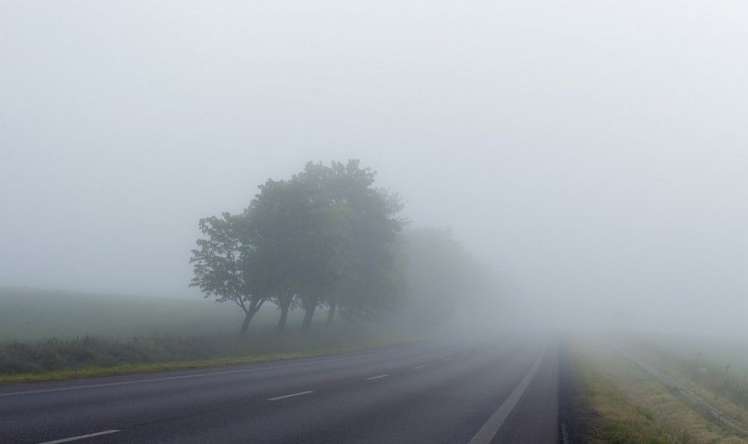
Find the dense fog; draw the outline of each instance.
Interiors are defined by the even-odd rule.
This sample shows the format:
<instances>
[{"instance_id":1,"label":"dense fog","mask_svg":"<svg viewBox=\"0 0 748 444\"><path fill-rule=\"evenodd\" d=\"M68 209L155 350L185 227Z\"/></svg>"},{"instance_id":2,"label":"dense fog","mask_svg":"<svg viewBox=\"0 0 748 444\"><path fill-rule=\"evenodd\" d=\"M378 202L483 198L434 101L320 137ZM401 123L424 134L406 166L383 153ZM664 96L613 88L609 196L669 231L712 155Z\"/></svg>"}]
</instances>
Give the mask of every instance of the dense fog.
<instances>
[{"instance_id":1,"label":"dense fog","mask_svg":"<svg viewBox=\"0 0 748 444\"><path fill-rule=\"evenodd\" d=\"M0 285L159 296L200 298L198 290L188 288L192 270L188 261L198 233L197 219L225 211L241 212L267 178L286 178L309 162L356 159L378 171L377 183L401 196L409 226L447 228L496 280L494 311L546 326L606 327L746 334L748 274L748 88L745 83L748 6L740 1L425 2L352 2L323 0L290 2L2 2L0 16Z\"/></svg>"}]
</instances>

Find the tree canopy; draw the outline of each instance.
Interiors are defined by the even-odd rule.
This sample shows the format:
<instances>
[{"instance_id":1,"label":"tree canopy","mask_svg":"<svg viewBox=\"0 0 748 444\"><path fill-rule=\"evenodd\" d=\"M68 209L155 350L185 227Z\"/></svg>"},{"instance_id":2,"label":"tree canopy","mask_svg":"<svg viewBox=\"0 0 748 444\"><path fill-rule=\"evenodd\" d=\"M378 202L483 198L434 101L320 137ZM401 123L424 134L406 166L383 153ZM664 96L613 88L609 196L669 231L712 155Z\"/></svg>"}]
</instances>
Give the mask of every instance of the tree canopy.
<instances>
[{"instance_id":1,"label":"tree canopy","mask_svg":"<svg viewBox=\"0 0 748 444\"><path fill-rule=\"evenodd\" d=\"M240 332L246 332L253 317L268 301L280 311L277 328L284 331L290 310L300 308L304 313L302 327L308 330L317 311L326 308L328 325L339 316L349 320L373 320L396 311L413 324L435 324L434 319L446 321L459 306L471 306L485 290L478 285L485 275L448 230L422 229L403 231L404 221L399 215L404 206L396 195L375 185L376 173L355 160L346 162L308 163L302 171L284 180L267 180L242 212L234 215L228 213L200 220L199 227L204 237L198 240L191 259L194 269L193 285L218 301L235 303L245 314Z\"/></svg>"},{"instance_id":2,"label":"tree canopy","mask_svg":"<svg viewBox=\"0 0 748 444\"><path fill-rule=\"evenodd\" d=\"M198 224L205 237L198 240L191 260L194 268L193 286L199 287L207 297L214 297L221 302L234 302L247 314L241 332L245 332L253 316L266 300L277 304L281 314L278 324L280 330L285 328L288 311L298 305L305 311L304 327L308 328L316 310L322 306L327 306L329 323L338 311L348 317L373 317L394 306L401 288L395 261L395 242L404 222L396 216L403 207L396 196L382 189L374 188L375 172L352 160L346 163L334 162L330 164L310 163L300 172L287 180L270 180L259 186L259 191L241 214L204 218Z\"/></svg>"}]
</instances>

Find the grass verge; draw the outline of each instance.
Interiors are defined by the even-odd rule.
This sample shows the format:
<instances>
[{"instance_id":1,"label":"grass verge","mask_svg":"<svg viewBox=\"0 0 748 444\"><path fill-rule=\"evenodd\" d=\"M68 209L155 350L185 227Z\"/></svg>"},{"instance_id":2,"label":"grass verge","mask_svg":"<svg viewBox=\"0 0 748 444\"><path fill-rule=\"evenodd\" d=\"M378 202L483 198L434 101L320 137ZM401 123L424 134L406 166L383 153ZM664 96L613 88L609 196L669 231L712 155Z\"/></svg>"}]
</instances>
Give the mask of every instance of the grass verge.
<instances>
[{"instance_id":1,"label":"grass verge","mask_svg":"<svg viewBox=\"0 0 748 444\"><path fill-rule=\"evenodd\" d=\"M603 347L577 344L573 349L573 364L579 383L579 395L583 409L583 442L596 443L648 443L652 444L669 443L743 443L748 442L713 423L692 408L663 385L645 373L632 362Z\"/></svg>"},{"instance_id":2,"label":"grass verge","mask_svg":"<svg viewBox=\"0 0 748 444\"><path fill-rule=\"evenodd\" d=\"M314 337L282 336L270 335L255 337L250 340L233 337L187 338L134 338L130 340L113 342L92 338L85 338L63 341L55 340L32 344L8 344L0 347L0 384L52 381L142 373L221 367L347 353L413 342L415 339L396 337L358 337L341 334L328 334Z\"/></svg>"},{"instance_id":3,"label":"grass verge","mask_svg":"<svg viewBox=\"0 0 748 444\"><path fill-rule=\"evenodd\" d=\"M573 364L580 391L578 405L584 410L582 419L583 427L582 434L583 442L596 443L647 443L651 444L672 442L666 432L656 425L653 420L654 416L650 411L630 401L622 390L616 385L611 376L602 370L597 362L576 350L573 359Z\"/></svg>"},{"instance_id":4,"label":"grass verge","mask_svg":"<svg viewBox=\"0 0 748 444\"><path fill-rule=\"evenodd\" d=\"M391 345L395 343L384 344L300 352L269 353L245 356L231 357L186 361L179 361L139 364L124 364L107 367L86 367L78 369L71 369L43 372L38 372L0 375L0 384L24 383L67 380L85 378L112 376L139 373L152 373L168 371L223 367L311 357L347 353Z\"/></svg>"}]
</instances>

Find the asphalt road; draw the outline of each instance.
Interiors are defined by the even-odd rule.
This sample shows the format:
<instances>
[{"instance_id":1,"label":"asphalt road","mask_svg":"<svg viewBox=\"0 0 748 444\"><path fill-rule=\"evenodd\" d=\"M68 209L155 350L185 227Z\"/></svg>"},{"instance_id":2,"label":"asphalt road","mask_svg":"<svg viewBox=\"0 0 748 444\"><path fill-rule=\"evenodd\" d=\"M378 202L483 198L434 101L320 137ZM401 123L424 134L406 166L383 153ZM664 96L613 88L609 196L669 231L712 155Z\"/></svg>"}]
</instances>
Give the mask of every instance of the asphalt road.
<instances>
[{"instance_id":1,"label":"asphalt road","mask_svg":"<svg viewBox=\"0 0 748 444\"><path fill-rule=\"evenodd\" d=\"M491 442L558 443L558 362L556 349L538 344L481 346L421 344L386 348L367 352L221 369L103 378L73 382L0 386L0 443L151 443L462 443L483 444Z\"/></svg>"}]
</instances>

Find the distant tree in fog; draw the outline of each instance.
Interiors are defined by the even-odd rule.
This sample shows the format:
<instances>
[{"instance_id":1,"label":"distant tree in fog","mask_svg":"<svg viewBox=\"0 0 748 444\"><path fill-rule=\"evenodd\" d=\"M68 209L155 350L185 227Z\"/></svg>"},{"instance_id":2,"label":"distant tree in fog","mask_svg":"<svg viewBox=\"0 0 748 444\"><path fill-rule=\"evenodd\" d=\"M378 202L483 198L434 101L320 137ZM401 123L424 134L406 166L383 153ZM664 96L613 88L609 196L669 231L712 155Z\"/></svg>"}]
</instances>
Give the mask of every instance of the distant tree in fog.
<instances>
[{"instance_id":1,"label":"distant tree in fog","mask_svg":"<svg viewBox=\"0 0 748 444\"><path fill-rule=\"evenodd\" d=\"M415 321L437 325L448 320L460 304L464 305L474 303L477 296L471 293L477 288L476 282L483 277L477 265L460 243L456 241L448 229L422 228L408 231L402 237L399 245L406 277L408 298L406 304L410 318Z\"/></svg>"}]
</instances>

